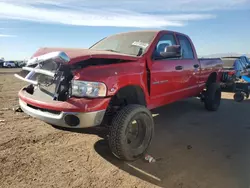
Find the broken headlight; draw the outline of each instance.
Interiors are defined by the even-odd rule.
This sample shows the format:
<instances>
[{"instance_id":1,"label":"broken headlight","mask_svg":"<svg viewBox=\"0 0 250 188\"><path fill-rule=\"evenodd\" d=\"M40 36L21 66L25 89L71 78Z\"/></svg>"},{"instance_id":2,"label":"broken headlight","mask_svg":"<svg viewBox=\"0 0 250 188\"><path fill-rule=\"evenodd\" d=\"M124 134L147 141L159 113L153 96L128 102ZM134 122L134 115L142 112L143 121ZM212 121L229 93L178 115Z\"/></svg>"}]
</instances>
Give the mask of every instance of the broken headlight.
<instances>
[{"instance_id":1,"label":"broken headlight","mask_svg":"<svg viewBox=\"0 0 250 188\"><path fill-rule=\"evenodd\" d=\"M84 81L72 80L71 85L71 96L80 97L105 97L106 95L107 89L105 84L100 82L92 82Z\"/></svg>"}]
</instances>

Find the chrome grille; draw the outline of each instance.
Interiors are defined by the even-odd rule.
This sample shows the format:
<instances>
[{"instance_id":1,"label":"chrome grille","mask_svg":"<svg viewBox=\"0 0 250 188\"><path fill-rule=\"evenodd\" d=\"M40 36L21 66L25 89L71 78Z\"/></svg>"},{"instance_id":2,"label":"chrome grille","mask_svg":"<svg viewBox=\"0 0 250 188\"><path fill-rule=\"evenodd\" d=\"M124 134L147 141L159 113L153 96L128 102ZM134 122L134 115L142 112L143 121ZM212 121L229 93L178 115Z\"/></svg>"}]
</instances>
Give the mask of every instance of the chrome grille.
<instances>
[{"instance_id":1,"label":"chrome grille","mask_svg":"<svg viewBox=\"0 0 250 188\"><path fill-rule=\"evenodd\" d=\"M63 101L67 99L68 95L68 90L70 81L73 77L69 68L66 64L70 61L69 57L63 52L53 52L46 54L33 58L28 61L27 66L22 68L23 69L19 74L15 74L16 77L31 84L33 89L29 93L35 97L42 100L61 100Z\"/></svg>"},{"instance_id":2,"label":"chrome grille","mask_svg":"<svg viewBox=\"0 0 250 188\"><path fill-rule=\"evenodd\" d=\"M39 99L47 100L50 101L50 100L52 101L54 99L56 84L53 84L49 86L39 86L34 88L34 91L33 96Z\"/></svg>"}]
</instances>

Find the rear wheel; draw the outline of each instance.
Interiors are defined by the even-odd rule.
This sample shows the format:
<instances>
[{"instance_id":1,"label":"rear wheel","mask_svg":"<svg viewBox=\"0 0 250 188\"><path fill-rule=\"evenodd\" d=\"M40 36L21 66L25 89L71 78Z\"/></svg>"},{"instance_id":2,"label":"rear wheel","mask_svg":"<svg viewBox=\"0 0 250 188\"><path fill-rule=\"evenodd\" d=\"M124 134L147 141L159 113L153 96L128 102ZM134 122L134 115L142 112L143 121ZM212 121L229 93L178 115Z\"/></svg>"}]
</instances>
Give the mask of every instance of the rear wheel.
<instances>
[{"instance_id":1,"label":"rear wheel","mask_svg":"<svg viewBox=\"0 0 250 188\"><path fill-rule=\"evenodd\" d=\"M154 124L152 116L149 110L143 106L139 105L128 105L119 111L115 116L112 121L110 128L109 141L109 145L111 150L114 155L120 159L128 161L133 161L141 157L147 150L151 142L153 136L154 130Z\"/></svg>"},{"instance_id":2,"label":"rear wheel","mask_svg":"<svg viewBox=\"0 0 250 188\"><path fill-rule=\"evenodd\" d=\"M219 84L217 83L211 83L208 87L206 92L204 101L205 105L205 108L209 111L217 111L220 105L221 97L221 89Z\"/></svg>"}]
</instances>

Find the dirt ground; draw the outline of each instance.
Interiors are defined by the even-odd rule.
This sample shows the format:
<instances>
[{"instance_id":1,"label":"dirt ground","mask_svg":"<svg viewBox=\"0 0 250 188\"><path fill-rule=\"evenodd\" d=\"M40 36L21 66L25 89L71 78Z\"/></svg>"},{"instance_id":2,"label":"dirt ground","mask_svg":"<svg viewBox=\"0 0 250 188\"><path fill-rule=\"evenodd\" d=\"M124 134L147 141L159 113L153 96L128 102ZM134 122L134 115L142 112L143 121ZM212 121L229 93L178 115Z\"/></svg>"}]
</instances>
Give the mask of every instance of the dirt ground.
<instances>
[{"instance_id":1,"label":"dirt ground","mask_svg":"<svg viewBox=\"0 0 250 188\"><path fill-rule=\"evenodd\" d=\"M250 102L247 100L241 103L237 103L232 100L232 94L224 93L220 111L213 113L207 112L201 103L196 99L185 100L154 110L155 118L155 136L148 153L158 160L154 163L146 163L143 159L130 163L119 161L111 155L107 143L103 137L103 131L99 129L88 129L75 132L67 130L60 130L33 118L29 117L23 113L14 113L11 108L17 104L17 92L24 84L12 76L16 69L1 69L0 74L0 187L8 188L16 187L20 188L25 187L54 187L99 187L103 188L108 187L151 187L180 188L249 188L250 176Z\"/></svg>"}]
</instances>

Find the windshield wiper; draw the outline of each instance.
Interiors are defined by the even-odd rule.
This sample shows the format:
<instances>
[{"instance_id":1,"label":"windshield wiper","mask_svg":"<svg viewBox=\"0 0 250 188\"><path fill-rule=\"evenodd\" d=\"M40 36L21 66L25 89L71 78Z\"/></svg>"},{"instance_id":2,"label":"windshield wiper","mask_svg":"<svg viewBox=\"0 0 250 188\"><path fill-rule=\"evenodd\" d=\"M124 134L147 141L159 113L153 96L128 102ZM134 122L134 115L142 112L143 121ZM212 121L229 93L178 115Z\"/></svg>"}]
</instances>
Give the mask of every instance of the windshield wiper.
<instances>
[{"instance_id":1,"label":"windshield wiper","mask_svg":"<svg viewBox=\"0 0 250 188\"><path fill-rule=\"evenodd\" d=\"M118 53L122 53L121 52L111 49L104 49L104 51L109 51Z\"/></svg>"},{"instance_id":2,"label":"windshield wiper","mask_svg":"<svg viewBox=\"0 0 250 188\"><path fill-rule=\"evenodd\" d=\"M108 51L122 54L124 54L126 53L122 53L122 52L111 49L105 49L102 51ZM127 55L131 55L135 56L136 55L130 54L126 54ZM136 56L140 56L141 54L140 53Z\"/></svg>"}]
</instances>

